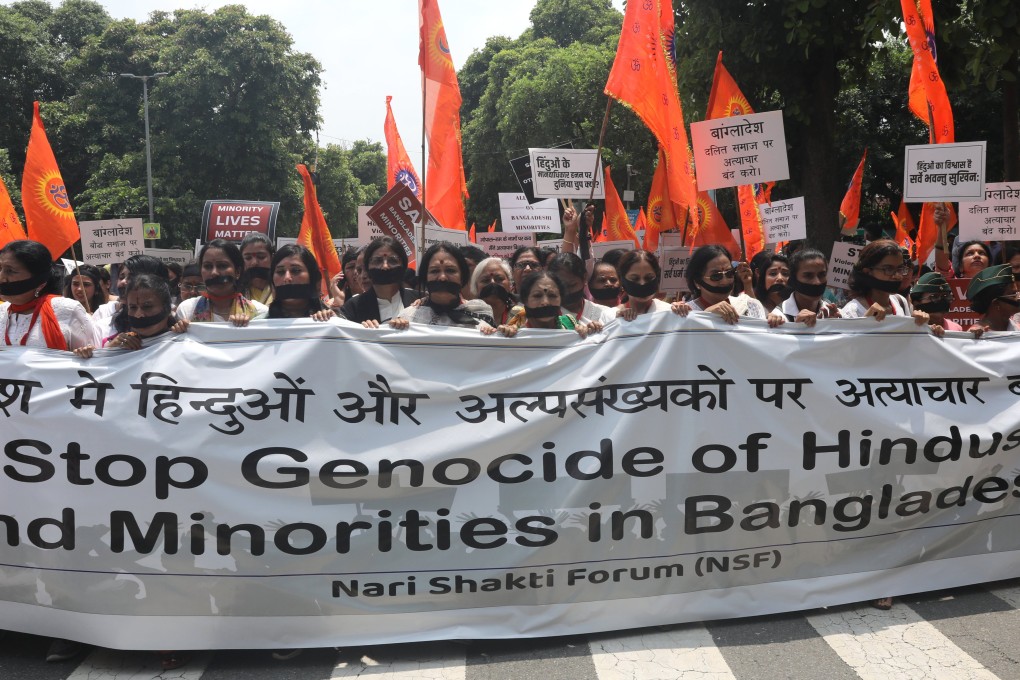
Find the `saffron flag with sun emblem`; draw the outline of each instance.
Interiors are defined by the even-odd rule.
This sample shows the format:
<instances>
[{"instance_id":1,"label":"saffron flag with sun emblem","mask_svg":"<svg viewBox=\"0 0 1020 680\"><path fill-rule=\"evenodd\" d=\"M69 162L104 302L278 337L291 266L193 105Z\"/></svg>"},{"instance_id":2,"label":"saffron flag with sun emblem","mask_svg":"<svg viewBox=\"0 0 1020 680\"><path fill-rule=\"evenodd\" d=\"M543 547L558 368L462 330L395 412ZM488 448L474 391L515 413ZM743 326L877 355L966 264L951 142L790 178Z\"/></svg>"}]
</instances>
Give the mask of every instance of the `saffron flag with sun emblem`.
<instances>
[{"instance_id":1,"label":"saffron flag with sun emblem","mask_svg":"<svg viewBox=\"0 0 1020 680\"><path fill-rule=\"evenodd\" d=\"M645 213L647 222L645 234L645 240L646 250L654 250L654 245L649 249L649 244L657 244L659 240L659 233L678 227L669 194L666 159L660 146L658 157L658 163L654 172Z\"/></svg>"},{"instance_id":2,"label":"saffron flag with sun emblem","mask_svg":"<svg viewBox=\"0 0 1020 680\"><path fill-rule=\"evenodd\" d=\"M935 41L935 31L931 0L900 0L907 34L914 58L908 96L910 108L930 129L930 140L934 143L950 143L955 141L955 128L952 110L944 83L939 74Z\"/></svg>"},{"instance_id":3,"label":"saffron flag with sun emblem","mask_svg":"<svg viewBox=\"0 0 1020 680\"><path fill-rule=\"evenodd\" d=\"M691 213L691 219L696 221L696 210L688 210L697 204L697 190L692 159L676 82L674 58L674 26L671 0L647 0L643 2L628 2L615 58L604 92L633 111L655 135L665 155L669 194L676 215Z\"/></svg>"},{"instance_id":4,"label":"saffron flag with sun emblem","mask_svg":"<svg viewBox=\"0 0 1020 680\"><path fill-rule=\"evenodd\" d=\"M895 232L894 239L898 245L910 248L912 253L914 249L914 239L909 235L915 230L915 224L906 202L901 199L898 211L891 214L895 227Z\"/></svg>"},{"instance_id":5,"label":"saffron flag with sun emblem","mask_svg":"<svg viewBox=\"0 0 1020 680\"><path fill-rule=\"evenodd\" d=\"M55 260L80 238L77 222L63 181L45 132L39 111L39 103L35 101L32 127L27 152L22 182L22 202L26 220L28 237L45 245Z\"/></svg>"},{"instance_id":6,"label":"saffron flag with sun emblem","mask_svg":"<svg viewBox=\"0 0 1020 680\"><path fill-rule=\"evenodd\" d=\"M721 245L728 251L733 259L738 259L740 251L739 247L722 215L715 204L711 199L708 192L699 192L697 207L701 227L694 235L690 243L691 249L705 245Z\"/></svg>"},{"instance_id":7,"label":"saffron flag with sun emblem","mask_svg":"<svg viewBox=\"0 0 1020 680\"><path fill-rule=\"evenodd\" d=\"M400 137L391 108L391 96L386 96L386 116L384 126L384 133L387 146L387 190L392 189L396 182L400 181L411 189L419 200L421 199L421 183L418 175L413 166Z\"/></svg>"},{"instance_id":8,"label":"saffron flag with sun emblem","mask_svg":"<svg viewBox=\"0 0 1020 680\"><path fill-rule=\"evenodd\" d=\"M6 186L0 177L0 248L12 241L17 240L25 240L27 237L16 212Z\"/></svg>"},{"instance_id":9,"label":"saffron flag with sun emblem","mask_svg":"<svg viewBox=\"0 0 1020 680\"><path fill-rule=\"evenodd\" d=\"M425 106L425 128L429 154L426 176L425 200L427 208L443 227L466 230L464 197L468 195L462 159L460 110L462 101L456 74L438 5L437 0L419 0L420 20L420 43L419 62L423 75Z\"/></svg>"},{"instance_id":10,"label":"saffron flag with sun emblem","mask_svg":"<svg viewBox=\"0 0 1020 680\"><path fill-rule=\"evenodd\" d=\"M641 245L631 224L623 204L612 180L610 172L611 168L607 165L604 169L605 185L605 210L603 234L604 240L615 241L632 240L636 249L640 249Z\"/></svg>"},{"instance_id":11,"label":"saffron flag with sun emblem","mask_svg":"<svg viewBox=\"0 0 1020 680\"><path fill-rule=\"evenodd\" d=\"M859 220L863 174L866 162L867 150L866 148L860 162L852 177L847 191L841 203L839 210L839 222L842 235L850 235L856 231Z\"/></svg>"},{"instance_id":12,"label":"saffron flag with sun emblem","mask_svg":"<svg viewBox=\"0 0 1020 680\"><path fill-rule=\"evenodd\" d=\"M314 256L323 275L322 280L323 293L328 294L329 281L342 270L340 261L328 227L317 198L317 192L311 174L303 163L295 166L304 181L304 212L297 239L298 243L308 248Z\"/></svg>"},{"instance_id":13,"label":"saffron flag with sun emblem","mask_svg":"<svg viewBox=\"0 0 1020 680\"><path fill-rule=\"evenodd\" d=\"M923 203L916 240L916 262L926 263L938 239L938 229L934 219L934 208L938 203ZM958 217L951 203L945 203L948 212L946 224L947 233L958 223Z\"/></svg>"}]
</instances>

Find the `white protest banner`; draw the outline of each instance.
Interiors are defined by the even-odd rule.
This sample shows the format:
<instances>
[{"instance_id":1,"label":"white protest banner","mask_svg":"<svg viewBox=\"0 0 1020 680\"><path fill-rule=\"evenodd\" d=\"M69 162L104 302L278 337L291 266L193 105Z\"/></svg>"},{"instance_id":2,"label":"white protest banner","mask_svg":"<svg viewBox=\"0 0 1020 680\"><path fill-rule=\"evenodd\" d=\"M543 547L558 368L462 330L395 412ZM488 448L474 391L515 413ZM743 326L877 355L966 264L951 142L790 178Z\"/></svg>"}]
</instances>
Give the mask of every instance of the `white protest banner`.
<instances>
[{"instance_id":1,"label":"white protest banner","mask_svg":"<svg viewBox=\"0 0 1020 680\"><path fill-rule=\"evenodd\" d=\"M814 329L747 319L732 327L713 315L659 313L613 324L583 340L571 332L522 330L516 338L414 324L406 331L372 330L345 321L257 320L246 328L201 323L137 351L99 350L91 362L52 350L18 347L0 349L4 399L0 510L0 628L127 649L329 647L450 638L542 637L783 612L1015 577L1019 557L1020 435L1016 414L1020 334L975 341L968 333L935 338L908 318L819 321Z\"/></svg>"},{"instance_id":2,"label":"white protest banner","mask_svg":"<svg viewBox=\"0 0 1020 680\"><path fill-rule=\"evenodd\" d=\"M591 193L592 182L595 182L594 198L604 199L604 193L602 165L600 159L596 168L597 149L541 149L531 148L529 152L532 175L532 183L535 196L539 198L588 198Z\"/></svg>"},{"instance_id":3,"label":"white protest banner","mask_svg":"<svg viewBox=\"0 0 1020 680\"><path fill-rule=\"evenodd\" d=\"M676 296L680 293L684 293L690 291L686 279L686 271L693 251L686 247L660 247L658 257L662 274L660 286L660 290L670 295Z\"/></svg>"},{"instance_id":4,"label":"white protest banner","mask_svg":"<svg viewBox=\"0 0 1020 680\"><path fill-rule=\"evenodd\" d=\"M845 242L834 242L828 263L827 286L835 288L849 290L848 281L852 268L857 261L863 246Z\"/></svg>"},{"instance_id":5,"label":"white protest banner","mask_svg":"<svg viewBox=\"0 0 1020 680\"><path fill-rule=\"evenodd\" d=\"M368 217L368 212L374 206L358 206L358 238L361 243L367 244L373 239L384 235L382 231L377 224Z\"/></svg>"},{"instance_id":6,"label":"white protest banner","mask_svg":"<svg viewBox=\"0 0 1020 680\"><path fill-rule=\"evenodd\" d=\"M501 223L503 232L512 233L533 233L537 232L562 233L559 209L556 199L545 199L529 204L526 195L522 193L499 193L499 199Z\"/></svg>"},{"instance_id":7,"label":"white protest banner","mask_svg":"<svg viewBox=\"0 0 1020 680\"><path fill-rule=\"evenodd\" d=\"M699 191L757 183L789 179L789 171L782 111L771 111L762 113L707 120L691 124L691 136Z\"/></svg>"},{"instance_id":8,"label":"white protest banner","mask_svg":"<svg viewBox=\"0 0 1020 680\"><path fill-rule=\"evenodd\" d=\"M534 234L491 232L478 232L476 236L477 246L488 253L492 257L497 257L508 260L518 248L526 246L534 246L536 242Z\"/></svg>"},{"instance_id":9,"label":"white protest banner","mask_svg":"<svg viewBox=\"0 0 1020 680\"><path fill-rule=\"evenodd\" d=\"M765 232L767 244L775 244L781 242L807 238L804 200L803 196L790 199L773 201L771 205L765 204L760 205L763 228Z\"/></svg>"},{"instance_id":10,"label":"white protest banner","mask_svg":"<svg viewBox=\"0 0 1020 680\"><path fill-rule=\"evenodd\" d=\"M990 183L985 185L984 200L980 202L959 202L959 237L964 240L980 240L984 241L1013 240L1020 238L1020 183L1016 182Z\"/></svg>"},{"instance_id":11,"label":"white protest banner","mask_svg":"<svg viewBox=\"0 0 1020 680\"><path fill-rule=\"evenodd\" d=\"M142 236L142 218L87 221L79 222L82 248L82 260L87 264L101 265L122 262L130 256L144 252L144 242Z\"/></svg>"},{"instance_id":12,"label":"white protest banner","mask_svg":"<svg viewBox=\"0 0 1020 680\"><path fill-rule=\"evenodd\" d=\"M985 199L984 186L987 142L974 142L919 145L909 145L905 147L904 184L903 200L909 203L943 201L980 201Z\"/></svg>"},{"instance_id":13,"label":"white protest banner","mask_svg":"<svg viewBox=\"0 0 1020 680\"><path fill-rule=\"evenodd\" d=\"M194 259L192 251L181 249L173 249L145 248L144 254L152 256L166 263L177 263L183 267Z\"/></svg>"},{"instance_id":14,"label":"white protest banner","mask_svg":"<svg viewBox=\"0 0 1020 680\"><path fill-rule=\"evenodd\" d=\"M634 249L634 242L630 240L621 240L617 241L591 242L591 250L593 257L598 259L603 257L608 251L619 249L629 251Z\"/></svg>"}]
</instances>

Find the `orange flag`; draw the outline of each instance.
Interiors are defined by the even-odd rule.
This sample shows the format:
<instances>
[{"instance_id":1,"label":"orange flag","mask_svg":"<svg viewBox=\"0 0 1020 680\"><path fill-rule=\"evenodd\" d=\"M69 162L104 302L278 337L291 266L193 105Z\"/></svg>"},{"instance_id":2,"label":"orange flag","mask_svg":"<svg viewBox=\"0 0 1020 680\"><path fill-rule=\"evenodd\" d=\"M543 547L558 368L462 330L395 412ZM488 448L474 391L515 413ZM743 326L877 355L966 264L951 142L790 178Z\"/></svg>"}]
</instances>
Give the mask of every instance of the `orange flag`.
<instances>
[{"instance_id":1,"label":"orange flag","mask_svg":"<svg viewBox=\"0 0 1020 680\"><path fill-rule=\"evenodd\" d=\"M490 233L495 232L498 221L498 219L495 219L492 224L490 224L487 230Z\"/></svg>"},{"instance_id":2,"label":"orange flag","mask_svg":"<svg viewBox=\"0 0 1020 680\"><path fill-rule=\"evenodd\" d=\"M384 126L384 133L387 146L387 190L392 189L396 182L400 181L411 189L419 200L421 199L421 184L419 176L413 166L400 137L391 108L391 96L386 96L386 116Z\"/></svg>"},{"instance_id":3,"label":"orange flag","mask_svg":"<svg viewBox=\"0 0 1020 680\"><path fill-rule=\"evenodd\" d=\"M605 185L605 210L603 236L602 240L618 241L629 240L633 241L635 249L642 248L613 182L610 173L611 168L607 165L604 169Z\"/></svg>"},{"instance_id":4,"label":"orange flag","mask_svg":"<svg viewBox=\"0 0 1020 680\"><path fill-rule=\"evenodd\" d=\"M937 239L938 230L934 220L934 208L937 203L924 203L922 208L916 241L916 262L925 263L934 248ZM948 210L947 223L947 231L952 229L957 224L958 219L955 211L950 203L945 203Z\"/></svg>"},{"instance_id":5,"label":"orange flag","mask_svg":"<svg viewBox=\"0 0 1020 680\"><path fill-rule=\"evenodd\" d=\"M604 92L631 109L655 135L665 156L670 200L674 205L674 215L689 214L696 221L697 210L689 210L698 204L694 169L677 88L672 43L674 36L672 0L637 0L627 3L621 34L615 58Z\"/></svg>"},{"instance_id":6,"label":"orange flag","mask_svg":"<svg viewBox=\"0 0 1020 680\"><path fill-rule=\"evenodd\" d=\"M473 222L471 225L469 232L469 238L471 243L477 243L476 234L476 224Z\"/></svg>"},{"instance_id":7,"label":"orange flag","mask_svg":"<svg viewBox=\"0 0 1020 680\"><path fill-rule=\"evenodd\" d=\"M693 237L690 246L694 248L704 245L720 245L726 248L734 260L740 255L739 247L723 217L707 192L699 192L697 210L701 227Z\"/></svg>"},{"instance_id":8,"label":"orange flag","mask_svg":"<svg viewBox=\"0 0 1020 680\"><path fill-rule=\"evenodd\" d=\"M70 201L53 153L48 141L39 111L39 103L35 101L32 128L28 145L22 183L22 200L29 238L46 245L54 259L58 258L80 238L78 227Z\"/></svg>"},{"instance_id":9,"label":"orange flag","mask_svg":"<svg viewBox=\"0 0 1020 680\"><path fill-rule=\"evenodd\" d=\"M930 128L930 139L935 143L948 143L955 141L955 130L952 110L944 83L939 74L935 42L935 30L931 0L900 0L909 43L914 54L909 96L910 109Z\"/></svg>"},{"instance_id":10,"label":"orange flag","mask_svg":"<svg viewBox=\"0 0 1020 680\"><path fill-rule=\"evenodd\" d=\"M744 115L755 112L748 101L722 62L722 51L718 53L710 94L706 119ZM763 184L749 185L754 189L750 191L741 191L742 187L738 187L738 208L741 220L741 227L747 252L744 256L749 260L764 247L764 236L760 211L757 204L771 201L771 192L775 182L771 182Z\"/></svg>"},{"instance_id":11,"label":"orange flag","mask_svg":"<svg viewBox=\"0 0 1020 680\"><path fill-rule=\"evenodd\" d=\"M296 167L304 182L304 212L297 239L298 243L308 248L313 254L323 274L322 286L324 294L328 294L328 284L330 279L342 270L341 263L317 198L317 192L311 176L305 165L299 163Z\"/></svg>"},{"instance_id":12,"label":"orange flag","mask_svg":"<svg viewBox=\"0 0 1020 680\"><path fill-rule=\"evenodd\" d=\"M677 226L669 193L666 159L660 146L658 158L658 163L654 172L645 213L646 219L645 241L646 249L655 249L648 247L649 243L657 244L661 232L673 229Z\"/></svg>"},{"instance_id":13,"label":"orange flag","mask_svg":"<svg viewBox=\"0 0 1020 680\"><path fill-rule=\"evenodd\" d=\"M637 219L634 224L634 229L636 236L639 232L643 232L643 239L642 248L647 251L654 252L658 247L658 231L653 232L649 229L645 211L643 207L639 207Z\"/></svg>"},{"instance_id":14,"label":"orange flag","mask_svg":"<svg viewBox=\"0 0 1020 680\"><path fill-rule=\"evenodd\" d=\"M3 180L0 177L0 248L12 241L17 240L23 240L27 238Z\"/></svg>"},{"instance_id":15,"label":"orange flag","mask_svg":"<svg viewBox=\"0 0 1020 680\"><path fill-rule=\"evenodd\" d=\"M462 101L456 74L438 5L437 0L419 0L420 38L419 64L423 73L425 92L425 124L429 153L425 192L427 208L441 225L448 228L466 229L466 219L463 198L468 195L462 159L460 110Z\"/></svg>"},{"instance_id":16,"label":"orange flag","mask_svg":"<svg viewBox=\"0 0 1020 680\"><path fill-rule=\"evenodd\" d=\"M861 188L864 169L866 161L867 150L866 148L860 162L853 175L847 191L841 203L839 214L841 233L845 235L853 234L856 230L859 222L861 197Z\"/></svg>"},{"instance_id":17,"label":"orange flag","mask_svg":"<svg viewBox=\"0 0 1020 680\"><path fill-rule=\"evenodd\" d=\"M897 213L891 213L893 221L895 225L895 234L894 239L898 245L909 247L913 253L914 245L914 241L910 234L915 230L915 224L906 202L901 199L900 205Z\"/></svg>"}]
</instances>

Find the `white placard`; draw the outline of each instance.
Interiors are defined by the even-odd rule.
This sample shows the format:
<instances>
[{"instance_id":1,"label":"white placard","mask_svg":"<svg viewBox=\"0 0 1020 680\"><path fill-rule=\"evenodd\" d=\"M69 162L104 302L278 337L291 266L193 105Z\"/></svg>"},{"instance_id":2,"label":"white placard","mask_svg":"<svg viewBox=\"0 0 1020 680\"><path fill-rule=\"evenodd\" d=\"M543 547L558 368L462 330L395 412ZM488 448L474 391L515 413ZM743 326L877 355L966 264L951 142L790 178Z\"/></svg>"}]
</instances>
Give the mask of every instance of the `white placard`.
<instances>
[{"instance_id":1,"label":"white placard","mask_svg":"<svg viewBox=\"0 0 1020 680\"><path fill-rule=\"evenodd\" d=\"M368 217L368 211L374 206L358 206L358 238L361 243L368 244L372 239L385 235L377 224Z\"/></svg>"},{"instance_id":2,"label":"white placard","mask_svg":"<svg viewBox=\"0 0 1020 680\"><path fill-rule=\"evenodd\" d=\"M155 257L165 263L177 263L183 267L194 259L192 251L182 249L173 249L145 248L145 254Z\"/></svg>"},{"instance_id":3,"label":"white placard","mask_svg":"<svg viewBox=\"0 0 1020 680\"><path fill-rule=\"evenodd\" d=\"M424 248L423 253L432 245L439 242L448 242L457 245L466 245L470 243L468 231L464 230L449 229L441 227L426 225L425 229ZM415 241L416 249L422 242L421 225L415 225Z\"/></svg>"},{"instance_id":4,"label":"white placard","mask_svg":"<svg viewBox=\"0 0 1020 680\"><path fill-rule=\"evenodd\" d=\"M803 196L790 199L772 202L771 205L763 204L759 206L761 214L766 243L771 244L807 238L805 209Z\"/></svg>"},{"instance_id":5,"label":"white placard","mask_svg":"<svg viewBox=\"0 0 1020 680\"><path fill-rule=\"evenodd\" d=\"M534 246L536 242L534 234L491 232L476 233L476 246L487 252L489 256L509 260L516 249L525 246Z\"/></svg>"},{"instance_id":6,"label":"white placard","mask_svg":"<svg viewBox=\"0 0 1020 680\"><path fill-rule=\"evenodd\" d=\"M602 165L600 159L596 169L597 149L529 149L533 183L535 196L541 198L588 198L591 193L593 178L595 183L594 198L603 199L605 196L602 175Z\"/></svg>"},{"instance_id":7,"label":"white placard","mask_svg":"<svg viewBox=\"0 0 1020 680\"><path fill-rule=\"evenodd\" d=\"M543 248L549 248L554 250L557 252L563 252L562 245L563 247L563 239L544 239L546 240L536 241L536 246Z\"/></svg>"},{"instance_id":8,"label":"white placard","mask_svg":"<svg viewBox=\"0 0 1020 680\"><path fill-rule=\"evenodd\" d=\"M332 240L339 254L348 249L360 247L362 244L359 238L334 238ZM292 245L297 243L297 239L289 237L277 237L276 244L277 249L285 245Z\"/></svg>"},{"instance_id":9,"label":"white placard","mask_svg":"<svg viewBox=\"0 0 1020 680\"><path fill-rule=\"evenodd\" d=\"M976 239L986 241L1011 240L1020 238L1020 182L992 183L985 185L984 200L979 202L960 202L959 207L959 220L960 238L966 240Z\"/></svg>"},{"instance_id":10,"label":"white placard","mask_svg":"<svg viewBox=\"0 0 1020 680\"><path fill-rule=\"evenodd\" d=\"M198 260L202 248L202 244L201 239L196 239L195 243L194 258L196 260Z\"/></svg>"},{"instance_id":11,"label":"white placard","mask_svg":"<svg viewBox=\"0 0 1020 680\"><path fill-rule=\"evenodd\" d=\"M122 262L130 256L144 252L143 221L140 217L125 219L86 221L79 222L84 263L99 265Z\"/></svg>"},{"instance_id":12,"label":"white placard","mask_svg":"<svg viewBox=\"0 0 1020 680\"><path fill-rule=\"evenodd\" d=\"M789 171L782 111L771 111L763 113L714 119L693 123L690 128L696 168L698 191L788 179Z\"/></svg>"},{"instance_id":13,"label":"white placard","mask_svg":"<svg viewBox=\"0 0 1020 680\"><path fill-rule=\"evenodd\" d=\"M863 246L846 242L834 242L828 264L827 285L834 288L849 290L848 281L852 268L857 261Z\"/></svg>"},{"instance_id":14,"label":"white placard","mask_svg":"<svg viewBox=\"0 0 1020 680\"><path fill-rule=\"evenodd\" d=\"M674 230L667 232L660 232L659 237L659 244L661 248L676 248L683 247L683 235L680 231Z\"/></svg>"},{"instance_id":15,"label":"white placard","mask_svg":"<svg viewBox=\"0 0 1020 680\"><path fill-rule=\"evenodd\" d=\"M559 209L556 199L544 199L529 205L526 195L522 193L500 193L499 198L501 222L503 231L509 233L533 233L537 232L562 233Z\"/></svg>"},{"instance_id":16,"label":"white placard","mask_svg":"<svg viewBox=\"0 0 1020 680\"><path fill-rule=\"evenodd\" d=\"M61 261L65 269L65 273L69 275L79 266L85 264L84 262L76 261L71 259L65 258L61 258Z\"/></svg>"},{"instance_id":17,"label":"white placard","mask_svg":"<svg viewBox=\"0 0 1020 680\"><path fill-rule=\"evenodd\" d=\"M631 240L620 240L616 241L592 242L591 247L592 255L596 258L602 258L608 252L612 250L619 249L627 251L634 250L634 242Z\"/></svg>"},{"instance_id":18,"label":"white placard","mask_svg":"<svg viewBox=\"0 0 1020 680\"><path fill-rule=\"evenodd\" d=\"M685 247L660 247L658 255L662 276L659 290L674 296L678 294L689 290L686 278L686 271L692 255L692 249Z\"/></svg>"},{"instance_id":19,"label":"white placard","mask_svg":"<svg viewBox=\"0 0 1020 680\"><path fill-rule=\"evenodd\" d=\"M903 200L909 203L941 201L958 201L963 200L980 201L985 198L984 187L986 152L987 143L983 141L947 144L911 145L905 147L904 186Z\"/></svg>"}]
</instances>

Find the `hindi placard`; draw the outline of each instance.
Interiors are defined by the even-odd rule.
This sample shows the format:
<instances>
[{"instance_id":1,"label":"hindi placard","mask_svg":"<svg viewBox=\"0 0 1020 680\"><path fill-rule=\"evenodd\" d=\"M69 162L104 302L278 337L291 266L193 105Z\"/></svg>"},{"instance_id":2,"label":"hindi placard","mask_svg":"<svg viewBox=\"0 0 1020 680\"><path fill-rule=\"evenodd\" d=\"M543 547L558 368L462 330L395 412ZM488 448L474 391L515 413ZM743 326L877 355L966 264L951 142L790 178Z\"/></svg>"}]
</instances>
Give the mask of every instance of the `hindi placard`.
<instances>
[{"instance_id":1,"label":"hindi placard","mask_svg":"<svg viewBox=\"0 0 1020 680\"><path fill-rule=\"evenodd\" d=\"M85 263L99 265L122 262L131 256L145 252L143 236L143 222L140 217L118 220L83 221L79 223L83 255L82 258Z\"/></svg>"},{"instance_id":2,"label":"hindi placard","mask_svg":"<svg viewBox=\"0 0 1020 680\"><path fill-rule=\"evenodd\" d=\"M803 196L794 198L760 205L763 229L765 230L766 243L775 244L781 242L807 238L804 200Z\"/></svg>"},{"instance_id":3,"label":"hindi placard","mask_svg":"<svg viewBox=\"0 0 1020 680\"><path fill-rule=\"evenodd\" d=\"M686 280L686 271L693 252L691 248L683 247L660 247L658 257L662 274L659 290L675 297L690 290Z\"/></svg>"},{"instance_id":4,"label":"hindi placard","mask_svg":"<svg viewBox=\"0 0 1020 680\"><path fill-rule=\"evenodd\" d=\"M985 199L984 184L987 143L983 141L963 143L918 145L905 146L904 187L903 200L909 203L943 201L981 201Z\"/></svg>"},{"instance_id":5,"label":"hindi placard","mask_svg":"<svg viewBox=\"0 0 1020 680\"><path fill-rule=\"evenodd\" d=\"M518 248L526 246L534 246L536 242L534 234L526 233L481 232L476 234L477 246L488 253L492 257L497 257L508 260Z\"/></svg>"},{"instance_id":6,"label":"hindi placard","mask_svg":"<svg viewBox=\"0 0 1020 680\"><path fill-rule=\"evenodd\" d=\"M1020 182L986 183L983 202L959 202L959 218L960 238L967 240L975 239L984 241L1001 240L1012 240L1020 238Z\"/></svg>"},{"instance_id":7,"label":"hindi placard","mask_svg":"<svg viewBox=\"0 0 1020 680\"><path fill-rule=\"evenodd\" d=\"M184 266L193 260L193 251L182 249L171 249L145 248L144 253L157 258L167 264L174 263Z\"/></svg>"},{"instance_id":8,"label":"hindi placard","mask_svg":"<svg viewBox=\"0 0 1020 680\"><path fill-rule=\"evenodd\" d=\"M782 111L771 111L763 113L714 119L693 123L690 127L699 191L789 179L789 171Z\"/></svg>"},{"instance_id":9,"label":"hindi placard","mask_svg":"<svg viewBox=\"0 0 1020 680\"><path fill-rule=\"evenodd\" d=\"M537 149L529 149L534 193L537 198L588 198L591 193L593 181L595 186L594 197L602 200L605 196L602 175L601 159L597 161L598 152L594 149Z\"/></svg>"}]
</instances>

